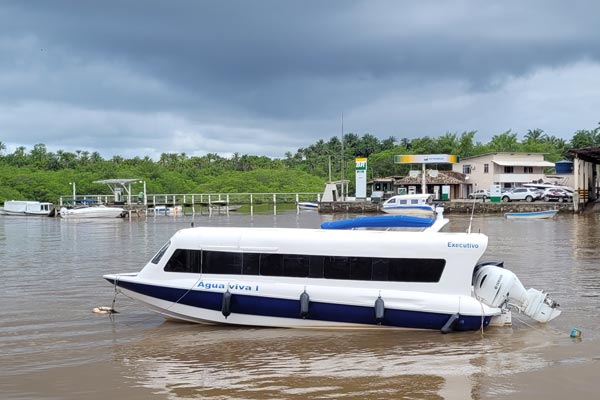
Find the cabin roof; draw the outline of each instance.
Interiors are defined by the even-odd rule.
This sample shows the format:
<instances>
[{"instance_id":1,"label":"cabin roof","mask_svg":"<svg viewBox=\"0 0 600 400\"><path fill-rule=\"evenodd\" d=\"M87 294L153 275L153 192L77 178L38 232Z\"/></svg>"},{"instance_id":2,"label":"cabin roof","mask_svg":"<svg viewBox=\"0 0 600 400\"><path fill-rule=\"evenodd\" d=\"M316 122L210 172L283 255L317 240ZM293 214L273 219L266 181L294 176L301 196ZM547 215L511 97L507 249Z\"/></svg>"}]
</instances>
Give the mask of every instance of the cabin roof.
<instances>
[{"instance_id":1,"label":"cabin roof","mask_svg":"<svg viewBox=\"0 0 600 400\"><path fill-rule=\"evenodd\" d=\"M372 230L337 230L315 229L281 228L198 227L179 230L171 239L179 248L200 248L214 250L278 253L335 255L356 256L396 256L401 253L414 254L416 249L429 256L446 258L461 253L465 256L479 259L487 246L487 236L479 233L449 232L442 233L438 232L392 231ZM476 246L466 247L452 247L448 243L472 243Z\"/></svg>"}]
</instances>

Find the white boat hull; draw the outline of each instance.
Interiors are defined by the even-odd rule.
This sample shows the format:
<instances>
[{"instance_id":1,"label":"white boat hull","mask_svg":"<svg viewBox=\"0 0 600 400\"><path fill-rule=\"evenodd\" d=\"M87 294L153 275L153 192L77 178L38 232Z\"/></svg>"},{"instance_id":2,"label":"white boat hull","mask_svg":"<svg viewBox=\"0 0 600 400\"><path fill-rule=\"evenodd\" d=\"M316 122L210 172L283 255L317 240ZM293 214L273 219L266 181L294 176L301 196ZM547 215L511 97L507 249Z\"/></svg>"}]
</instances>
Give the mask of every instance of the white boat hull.
<instances>
[{"instance_id":1,"label":"white boat hull","mask_svg":"<svg viewBox=\"0 0 600 400\"><path fill-rule=\"evenodd\" d=\"M9 211L2 209L0 209L0 215L22 216L49 216L50 214L49 212L45 211L36 212L32 211L24 212Z\"/></svg>"},{"instance_id":2,"label":"white boat hull","mask_svg":"<svg viewBox=\"0 0 600 400\"><path fill-rule=\"evenodd\" d=\"M382 208L382 212L393 215L404 215L413 216L430 217L434 215L434 208L426 206L412 207L409 206L405 207L398 207Z\"/></svg>"},{"instance_id":3,"label":"white boat hull","mask_svg":"<svg viewBox=\"0 0 600 400\"><path fill-rule=\"evenodd\" d=\"M299 209L308 210L318 210L319 206L318 202L300 202L296 204Z\"/></svg>"},{"instance_id":4,"label":"white boat hull","mask_svg":"<svg viewBox=\"0 0 600 400\"><path fill-rule=\"evenodd\" d=\"M384 213L400 215L419 216L433 216L435 213L435 207L433 204L433 194L405 194L403 195L396 195L388 199L382 204L381 209Z\"/></svg>"},{"instance_id":5,"label":"white boat hull","mask_svg":"<svg viewBox=\"0 0 600 400\"><path fill-rule=\"evenodd\" d=\"M226 212L237 211L241 209L242 205L211 205L210 207L210 211L213 212Z\"/></svg>"},{"instance_id":6,"label":"white boat hull","mask_svg":"<svg viewBox=\"0 0 600 400\"><path fill-rule=\"evenodd\" d=\"M181 206L170 207L162 206L156 206L153 208L149 208L149 212L156 216L162 215L167 216L174 216L183 215L183 207Z\"/></svg>"},{"instance_id":7,"label":"white boat hull","mask_svg":"<svg viewBox=\"0 0 600 400\"><path fill-rule=\"evenodd\" d=\"M0 215L25 216L49 216L54 214L54 207L52 203L45 202L31 201L12 200L4 202L4 207L0 207Z\"/></svg>"},{"instance_id":8,"label":"white boat hull","mask_svg":"<svg viewBox=\"0 0 600 400\"><path fill-rule=\"evenodd\" d=\"M491 308L470 296L408 291L367 289L358 287L314 286L299 284L284 284L249 281L238 282L231 279L198 279L198 275L179 287L162 286L143 281L135 275L105 275L105 279L116 285L123 294L144 304L152 310L170 318L191 322L207 324L228 324L272 327L333 328L378 328L441 329L451 316L460 310L460 318L456 330L476 330L488 325L494 316L498 316L503 312L498 308ZM310 296L309 314L304 319L300 313L300 295L305 291ZM376 321L375 304L380 295L385 307L385 318L381 321ZM226 317L223 313L222 304L225 291L232 294L230 314Z\"/></svg>"},{"instance_id":9,"label":"white boat hull","mask_svg":"<svg viewBox=\"0 0 600 400\"><path fill-rule=\"evenodd\" d=\"M558 210L546 210L548 211L529 212L507 213L504 214L507 219L550 219L554 217L558 212Z\"/></svg>"},{"instance_id":10,"label":"white boat hull","mask_svg":"<svg viewBox=\"0 0 600 400\"><path fill-rule=\"evenodd\" d=\"M63 207L58 214L63 218L75 219L80 218L117 218L122 216L125 211L123 208L115 207L96 206L98 207L89 207L68 209Z\"/></svg>"}]
</instances>

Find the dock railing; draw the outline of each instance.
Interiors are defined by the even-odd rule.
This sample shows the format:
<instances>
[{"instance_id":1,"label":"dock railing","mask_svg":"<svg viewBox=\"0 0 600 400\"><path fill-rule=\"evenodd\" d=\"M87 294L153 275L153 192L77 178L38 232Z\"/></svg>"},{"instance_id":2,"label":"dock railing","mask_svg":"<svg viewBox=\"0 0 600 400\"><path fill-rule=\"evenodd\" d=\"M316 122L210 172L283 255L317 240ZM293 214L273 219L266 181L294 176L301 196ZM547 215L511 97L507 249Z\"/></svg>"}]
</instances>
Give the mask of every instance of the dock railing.
<instances>
[{"instance_id":1,"label":"dock railing","mask_svg":"<svg viewBox=\"0 0 600 400\"><path fill-rule=\"evenodd\" d=\"M131 198L131 205L126 202L115 202L115 195L77 195L75 199L78 202L90 201L99 204L119 204L132 207L137 206L142 206L150 208L157 206L166 206L170 207L179 206L187 207L204 206L209 206L214 203L219 204L235 205L282 204L294 204L304 201L320 201L321 193L301 192L296 193L213 193L183 194L147 194L146 198L135 196ZM73 201L73 195L60 196L59 201L60 206Z\"/></svg>"}]
</instances>

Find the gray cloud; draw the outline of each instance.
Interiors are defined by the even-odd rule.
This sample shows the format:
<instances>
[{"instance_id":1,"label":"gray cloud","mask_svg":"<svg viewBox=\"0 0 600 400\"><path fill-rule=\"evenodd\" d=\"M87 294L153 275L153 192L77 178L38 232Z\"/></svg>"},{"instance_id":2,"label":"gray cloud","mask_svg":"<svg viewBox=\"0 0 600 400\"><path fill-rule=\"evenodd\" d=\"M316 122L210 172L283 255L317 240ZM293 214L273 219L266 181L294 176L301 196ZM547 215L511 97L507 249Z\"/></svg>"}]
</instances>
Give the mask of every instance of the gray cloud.
<instances>
[{"instance_id":1,"label":"gray cloud","mask_svg":"<svg viewBox=\"0 0 600 400\"><path fill-rule=\"evenodd\" d=\"M479 130L478 141L503 131L539 128L568 139L576 129L595 127L600 101L593 88L600 65L600 28L595 20L600 7L594 2L529 1L481 2L315 1L311 2L247 1L210 2L206 1L40 1L5 1L0 4L0 140L12 146L45 143L51 148L98 151L104 156L157 156L166 151L204 154L208 152L261 154L277 156L340 133L340 115L345 113L345 132L371 133L381 138L442 134L448 131Z\"/></svg>"}]
</instances>

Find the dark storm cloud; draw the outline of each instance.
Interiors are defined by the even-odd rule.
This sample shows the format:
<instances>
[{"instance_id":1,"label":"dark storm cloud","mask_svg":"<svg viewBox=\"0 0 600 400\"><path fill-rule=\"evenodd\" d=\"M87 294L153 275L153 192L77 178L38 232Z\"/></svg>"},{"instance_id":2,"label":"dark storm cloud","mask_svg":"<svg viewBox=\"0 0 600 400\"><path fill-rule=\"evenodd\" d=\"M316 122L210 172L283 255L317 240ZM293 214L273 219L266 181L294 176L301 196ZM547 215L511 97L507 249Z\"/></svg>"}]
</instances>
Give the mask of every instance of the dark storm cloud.
<instances>
[{"instance_id":1,"label":"dark storm cloud","mask_svg":"<svg viewBox=\"0 0 600 400\"><path fill-rule=\"evenodd\" d=\"M474 98L494 99L494 94L516 80L534 78L539 71L572 68L580 63L596 65L600 57L600 29L595 21L600 7L593 2L532 1L528 2L422 1L418 2L338 1L289 2L281 1L154 1L17 1L0 3L0 103L6 113L22 110L24 114L38 111L40 129L47 131L47 137L72 137L73 127L82 128L87 120L95 122L82 136L81 146L103 146L95 138L99 136L130 141L132 145L144 139L155 154L166 150L183 151L175 142L166 147L164 136L180 135L201 152L226 151L231 134L247 146L234 151L269 149L269 155L279 155L339 133L339 117L342 111L348 115L349 131L373 132L382 138L403 133L398 126L416 134L440 134L453 129L507 129L519 127L519 122L473 120L474 126L463 126L448 113L447 119L436 124L418 114L437 111L434 103L446 102L444 110L466 113L460 99L470 95L473 108ZM0 123L22 134L27 128L0 112ZM64 114L54 122L50 116L58 109Z\"/></svg>"}]
</instances>

